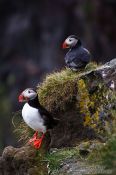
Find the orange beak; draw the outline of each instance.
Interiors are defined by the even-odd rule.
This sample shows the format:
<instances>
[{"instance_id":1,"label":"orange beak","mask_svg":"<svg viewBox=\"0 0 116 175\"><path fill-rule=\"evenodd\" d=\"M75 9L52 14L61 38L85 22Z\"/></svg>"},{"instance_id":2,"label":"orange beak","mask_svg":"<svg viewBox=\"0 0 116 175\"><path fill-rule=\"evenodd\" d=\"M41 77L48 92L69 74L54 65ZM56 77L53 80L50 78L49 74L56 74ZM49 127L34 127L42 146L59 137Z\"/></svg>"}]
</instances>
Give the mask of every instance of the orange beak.
<instances>
[{"instance_id":1,"label":"orange beak","mask_svg":"<svg viewBox=\"0 0 116 175\"><path fill-rule=\"evenodd\" d=\"M23 102L24 101L24 97L21 93L21 96L20 94L18 98L19 102Z\"/></svg>"},{"instance_id":2,"label":"orange beak","mask_svg":"<svg viewBox=\"0 0 116 175\"><path fill-rule=\"evenodd\" d=\"M62 46L63 49L69 48L69 45L64 41L63 45Z\"/></svg>"},{"instance_id":3,"label":"orange beak","mask_svg":"<svg viewBox=\"0 0 116 175\"><path fill-rule=\"evenodd\" d=\"M30 100L26 97L25 97L21 94L20 96L19 94L18 101L20 102L24 102Z\"/></svg>"}]
</instances>

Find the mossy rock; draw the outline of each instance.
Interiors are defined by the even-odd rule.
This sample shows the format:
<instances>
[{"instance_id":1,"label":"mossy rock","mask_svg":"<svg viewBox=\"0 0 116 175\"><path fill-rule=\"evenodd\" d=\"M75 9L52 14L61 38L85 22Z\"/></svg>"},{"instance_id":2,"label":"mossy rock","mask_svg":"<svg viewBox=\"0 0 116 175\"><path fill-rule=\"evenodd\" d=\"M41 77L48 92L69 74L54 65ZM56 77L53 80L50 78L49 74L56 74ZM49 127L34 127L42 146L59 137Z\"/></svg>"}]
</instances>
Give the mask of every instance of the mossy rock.
<instances>
[{"instance_id":1,"label":"mossy rock","mask_svg":"<svg viewBox=\"0 0 116 175\"><path fill-rule=\"evenodd\" d=\"M112 110L114 106L114 101L116 101L115 91L111 90L108 85L107 75L109 77L109 71L111 76L109 82L114 76L112 76L113 70L115 70L115 66L113 62L111 69L108 64L103 66L95 68L90 65L91 69L90 70L86 69L82 71L74 72L67 68L59 72L55 72L49 75L47 75L43 83L39 84L37 88L38 96L40 102L48 111L52 113L52 115L60 120L59 125L51 131L51 142L50 147L55 147L59 148L64 147L74 146L78 145L81 141L86 140L99 139L103 142L107 137L107 128L112 129L112 122L114 117L112 114ZM23 132L22 137L24 135L31 136L33 131L23 124L23 127L21 126ZM106 77L101 76L103 71L106 72ZM27 134L24 134L26 130Z\"/></svg>"},{"instance_id":2,"label":"mossy rock","mask_svg":"<svg viewBox=\"0 0 116 175\"><path fill-rule=\"evenodd\" d=\"M94 69L88 71L78 72L73 72L68 69L66 69L59 72L56 72L47 76L43 83L38 86L38 94L40 102L46 109L52 113L55 117L60 119L60 123L52 132L52 138L51 147L57 147L76 146L81 140L88 139L104 138L106 136L105 132L104 123L107 123L112 120L112 115L109 111L109 109L103 109L107 107L111 101L107 96L113 95L112 92L104 81L102 74Z\"/></svg>"}]
</instances>

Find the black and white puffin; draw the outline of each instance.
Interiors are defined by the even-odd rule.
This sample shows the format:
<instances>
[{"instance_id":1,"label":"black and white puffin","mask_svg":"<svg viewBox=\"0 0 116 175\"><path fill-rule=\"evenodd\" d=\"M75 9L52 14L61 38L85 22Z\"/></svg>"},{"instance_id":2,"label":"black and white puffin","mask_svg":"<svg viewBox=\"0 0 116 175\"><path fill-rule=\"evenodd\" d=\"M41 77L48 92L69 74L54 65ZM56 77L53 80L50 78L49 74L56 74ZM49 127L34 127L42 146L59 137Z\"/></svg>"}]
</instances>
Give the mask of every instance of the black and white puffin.
<instances>
[{"instance_id":1,"label":"black and white puffin","mask_svg":"<svg viewBox=\"0 0 116 175\"><path fill-rule=\"evenodd\" d=\"M26 88L19 96L19 102L26 102L23 107L22 112L22 116L26 124L31 128L36 131L32 138L29 141L29 143L33 143L34 147L37 149L39 149L41 145L41 144L46 132L50 129L53 129L54 126L58 124L58 119L54 119L51 115L39 102L37 92L32 88ZM39 138L38 137L38 131L44 134Z\"/></svg>"},{"instance_id":2,"label":"black and white puffin","mask_svg":"<svg viewBox=\"0 0 116 175\"><path fill-rule=\"evenodd\" d=\"M91 55L89 51L85 48L82 45L81 40L77 38L78 37L74 35L70 35L63 43L62 48L65 49L67 48L70 49L66 55L65 58L65 62L67 66L68 67L73 70L76 71L81 68L83 68L89 63L91 59Z\"/></svg>"}]
</instances>

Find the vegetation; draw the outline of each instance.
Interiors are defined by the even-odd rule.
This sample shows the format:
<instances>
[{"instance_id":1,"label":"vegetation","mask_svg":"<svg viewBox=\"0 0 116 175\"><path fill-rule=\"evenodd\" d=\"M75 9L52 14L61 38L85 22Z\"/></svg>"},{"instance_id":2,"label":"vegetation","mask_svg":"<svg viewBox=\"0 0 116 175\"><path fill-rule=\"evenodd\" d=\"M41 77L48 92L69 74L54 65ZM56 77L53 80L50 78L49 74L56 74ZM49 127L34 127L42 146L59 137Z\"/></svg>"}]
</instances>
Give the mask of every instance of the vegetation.
<instances>
[{"instance_id":1,"label":"vegetation","mask_svg":"<svg viewBox=\"0 0 116 175\"><path fill-rule=\"evenodd\" d=\"M106 125L105 128L107 130L108 136L108 140L103 144L101 144L103 145L99 147L95 147L97 148L93 150L89 156L89 160L91 161L95 159L93 158L96 157L96 162L98 162L102 164L103 166L104 164L106 168L110 168L115 170L113 171L116 171L116 127L115 129L116 123L116 110L112 110L112 112L114 116L113 124L112 125L112 129L108 127L110 126L108 125Z\"/></svg>"}]
</instances>

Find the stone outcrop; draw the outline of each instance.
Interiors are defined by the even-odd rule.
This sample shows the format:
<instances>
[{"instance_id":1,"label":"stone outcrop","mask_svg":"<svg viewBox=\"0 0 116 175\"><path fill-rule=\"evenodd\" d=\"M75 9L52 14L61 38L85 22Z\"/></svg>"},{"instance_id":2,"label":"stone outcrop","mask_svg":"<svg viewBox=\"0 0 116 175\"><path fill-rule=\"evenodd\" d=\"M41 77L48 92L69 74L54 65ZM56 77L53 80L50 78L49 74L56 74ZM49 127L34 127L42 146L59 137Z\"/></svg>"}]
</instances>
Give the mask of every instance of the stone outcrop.
<instances>
[{"instance_id":1,"label":"stone outcrop","mask_svg":"<svg viewBox=\"0 0 116 175\"><path fill-rule=\"evenodd\" d=\"M42 104L56 117L60 119L59 127L58 125L51 133L51 142L49 147L54 147L59 148L64 147L77 146L82 141L86 139L91 140L97 139L101 142L105 142L108 138L107 130L106 130L105 126L106 122L109 129L109 131L112 127L113 116L111 112L112 110L116 109L115 97L116 81L116 59L114 59L102 66L88 70L86 68L85 72L74 73L69 70L64 70L49 76L45 80L42 85L39 86L38 91L40 102ZM34 150L31 146L27 145L19 148L15 148L11 146L6 147L3 152L0 158L0 175L39 175L43 174L44 175L48 174L48 162L44 159L49 143L50 139L49 137L45 139L46 145L43 150L38 151ZM75 162L75 159L68 162L69 169L72 168L71 164L78 164L79 167L78 161ZM26 134L30 135L29 130ZM66 167L64 161L64 170ZM72 175L74 174L68 173Z\"/></svg>"}]
</instances>

